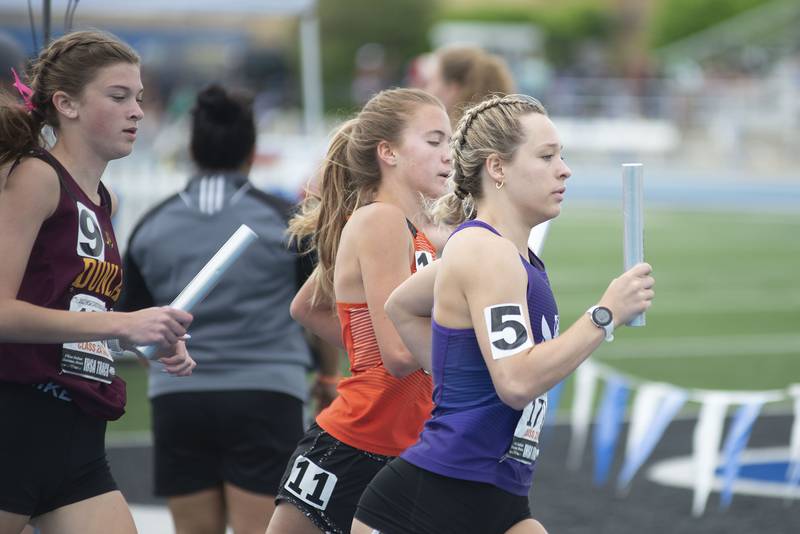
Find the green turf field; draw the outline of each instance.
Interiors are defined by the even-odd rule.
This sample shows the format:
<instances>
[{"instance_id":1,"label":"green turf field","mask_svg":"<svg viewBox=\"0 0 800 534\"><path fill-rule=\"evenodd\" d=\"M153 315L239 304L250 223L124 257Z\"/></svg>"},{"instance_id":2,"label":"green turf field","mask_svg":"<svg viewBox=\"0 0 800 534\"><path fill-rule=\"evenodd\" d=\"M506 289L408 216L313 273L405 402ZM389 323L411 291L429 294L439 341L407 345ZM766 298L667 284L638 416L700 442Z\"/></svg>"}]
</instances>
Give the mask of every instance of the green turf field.
<instances>
[{"instance_id":1,"label":"green turf field","mask_svg":"<svg viewBox=\"0 0 800 534\"><path fill-rule=\"evenodd\" d=\"M652 208L645 213L645 258L653 265L657 279L655 304L647 315L647 327L621 329L613 343L603 345L594 355L601 361L621 371L651 380L667 381L684 387L714 389L779 389L800 379L800 214L681 211ZM559 308L562 333L587 308L598 300L611 279L622 271L622 223L620 210L568 205L553 224L542 255L547 266ZM137 365L122 365L118 373L129 382L128 414L110 426L111 431L147 430L149 423L145 374ZM562 399L561 410L569 406L572 397L568 387Z\"/></svg>"},{"instance_id":2,"label":"green turf field","mask_svg":"<svg viewBox=\"0 0 800 534\"><path fill-rule=\"evenodd\" d=\"M653 265L657 282L655 303L648 313L646 328L622 328L613 343L603 345L595 354L598 359L614 367L645 378L668 381L685 387L723 389L778 389L800 378L800 214L735 213L661 210L652 209L645 213L645 259ZM619 211L576 208L566 210L554 223L543 253L559 305L562 331L599 298L611 278L620 273L622 261L622 223Z\"/></svg>"},{"instance_id":3,"label":"green turf field","mask_svg":"<svg viewBox=\"0 0 800 534\"><path fill-rule=\"evenodd\" d=\"M127 402L125 415L118 420L110 423L108 427L109 433L122 432L137 432L150 431L150 409L147 397L147 371L137 362L131 361L117 363L116 368L117 375L124 379L127 384Z\"/></svg>"}]
</instances>

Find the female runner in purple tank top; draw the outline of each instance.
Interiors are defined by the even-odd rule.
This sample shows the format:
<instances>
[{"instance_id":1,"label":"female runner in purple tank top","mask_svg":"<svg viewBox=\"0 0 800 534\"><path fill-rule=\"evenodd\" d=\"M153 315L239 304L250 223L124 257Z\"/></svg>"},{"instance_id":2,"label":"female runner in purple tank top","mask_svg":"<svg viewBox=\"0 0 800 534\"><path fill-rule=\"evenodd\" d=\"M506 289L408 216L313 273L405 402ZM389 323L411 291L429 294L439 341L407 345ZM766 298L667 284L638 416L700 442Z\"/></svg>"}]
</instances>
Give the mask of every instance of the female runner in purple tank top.
<instances>
[{"instance_id":1,"label":"female runner in purple tank top","mask_svg":"<svg viewBox=\"0 0 800 534\"><path fill-rule=\"evenodd\" d=\"M134 51L111 35L91 30L66 34L43 49L29 71L30 88L14 74L14 84L22 98L0 93L0 169L10 170L0 195L0 416L3 426L0 455L0 534L17 534L31 521L42 534L135 533L132 516L108 469L104 441L106 422L124 414L125 384L114 372L113 352L107 340L118 340L121 346L157 345L165 371L178 376L187 376L195 365L181 340L192 319L190 314L170 308L151 308L133 313L111 312L122 288L121 261L110 220L117 201L100 180L108 162L130 154L142 116L139 59ZM44 125L51 127L57 142L47 150L39 140Z\"/></svg>"},{"instance_id":2,"label":"female runner in purple tank top","mask_svg":"<svg viewBox=\"0 0 800 534\"><path fill-rule=\"evenodd\" d=\"M438 218L459 226L445 246L442 259L397 287L387 303L387 310L407 346L422 361L429 361L434 380L434 411L417 442L379 472L361 496L352 534L445 534L541 534L546 529L531 517L528 498L547 401L546 392L580 365L618 327L649 307L654 295L650 265L640 264L613 280L597 304L559 337L558 313L543 263L527 247L530 228L559 215L570 171L563 160L559 135L539 101L522 94L490 98L466 111L452 138L453 159L452 192L439 200Z\"/></svg>"}]
</instances>

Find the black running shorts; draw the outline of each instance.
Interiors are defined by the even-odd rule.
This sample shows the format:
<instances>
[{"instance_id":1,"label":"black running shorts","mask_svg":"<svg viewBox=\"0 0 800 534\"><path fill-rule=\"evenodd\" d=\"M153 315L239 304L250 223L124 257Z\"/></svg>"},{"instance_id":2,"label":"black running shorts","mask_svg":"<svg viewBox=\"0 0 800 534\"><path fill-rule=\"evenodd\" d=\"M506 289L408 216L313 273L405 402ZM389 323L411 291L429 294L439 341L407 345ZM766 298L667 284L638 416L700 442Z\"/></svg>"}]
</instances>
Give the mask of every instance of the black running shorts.
<instances>
[{"instance_id":1,"label":"black running shorts","mask_svg":"<svg viewBox=\"0 0 800 534\"><path fill-rule=\"evenodd\" d=\"M69 393L56 384L30 385L0 383L0 419L3 429L0 445L0 510L35 517L73 503L85 500L117 489L107 462L105 450L106 421L86 415L69 399Z\"/></svg>"},{"instance_id":2,"label":"black running shorts","mask_svg":"<svg viewBox=\"0 0 800 534\"><path fill-rule=\"evenodd\" d=\"M383 534L502 534L518 523L531 517L528 497L515 495L490 484L446 477L424 470L398 457L377 474L362 495L355 518Z\"/></svg>"},{"instance_id":3,"label":"black running shorts","mask_svg":"<svg viewBox=\"0 0 800 534\"><path fill-rule=\"evenodd\" d=\"M337 534L349 533L358 501L368 483L392 458L371 453L354 448L334 438L314 423L299 443L286 468L276 502L288 502L295 506L322 531Z\"/></svg>"},{"instance_id":4,"label":"black running shorts","mask_svg":"<svg viewBox=\"0 0 800 534\"><path fill-rule=\"evenodd\" d=\"M264 495L275 495L285 466L303 432L302 401L287 394L266 391L232 390L164 394L151 399L154 442L155 492L158 496L179 496L221 486L226 482L248 491Z\"/></svg>"}]
</instances>

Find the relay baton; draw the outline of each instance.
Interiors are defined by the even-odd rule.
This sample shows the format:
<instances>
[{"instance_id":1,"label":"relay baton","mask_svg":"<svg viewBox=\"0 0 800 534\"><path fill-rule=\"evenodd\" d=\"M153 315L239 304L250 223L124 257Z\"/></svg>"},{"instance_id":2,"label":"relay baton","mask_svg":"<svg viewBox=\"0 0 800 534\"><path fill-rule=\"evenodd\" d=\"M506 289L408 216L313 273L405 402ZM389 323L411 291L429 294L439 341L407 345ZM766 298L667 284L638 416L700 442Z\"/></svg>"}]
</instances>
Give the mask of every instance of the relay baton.
<instances>
[{"instance_id":1,"label":"relay baton","mask_svg":"<svg viewBox=\"0 0 800 534\"><path fill-rule=\"evenodd\" d=\"M181 310L190 312L194 306L201 302L216 285L225 272L258 237L256 233L246 225L242 224L237 230L206 264L173 301L169 306ZM149 359L153 357L158 346L154 345L136 347L142 356Z\"/></svg>"},{"instance_id":2,"label":"relay baton","mask_svg":"<svg viewBox=\"0 0 800 534\"><path fill-rule=\"evenodd\" d=\"M635 265L644 261L643 231L644 227L643 214L643 165L639 163L627 163L622 165L623 193L623 221L624 225L623 240L624 270L627 271ZM627 326L645 326L645 313L641 313L633 318Z\"/></svg>"},{"instance_id":3,"label":"relay baton","mask_svg":"<svg viewBox=\"0 0 800 534\"><path fill-rule=\"evenodd\" d=\"M548 232L551 221L550 219L533 227L530 232L528 242L528 247L536 256L541 258L541 254Z\"/></svg>"}]
</instances>

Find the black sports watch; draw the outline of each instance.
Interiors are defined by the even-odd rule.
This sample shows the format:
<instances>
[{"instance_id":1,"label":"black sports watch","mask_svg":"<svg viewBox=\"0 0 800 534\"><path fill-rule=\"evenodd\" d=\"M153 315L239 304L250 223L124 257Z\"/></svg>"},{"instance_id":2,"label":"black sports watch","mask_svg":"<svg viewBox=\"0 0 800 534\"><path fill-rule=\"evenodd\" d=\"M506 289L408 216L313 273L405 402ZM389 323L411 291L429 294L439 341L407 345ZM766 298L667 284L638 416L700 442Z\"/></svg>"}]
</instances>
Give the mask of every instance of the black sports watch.
<instances>
[{"instance_id":1,"label":"black sports watch","mask_svg":"<svg viewBox=\"0 0 800 534\"><path fill-rule=\"evenodd\" d=\"M609 342L613 341L614 337L613 333L614 329L613 314L609 308L602 306L592 306L586 312L589 316L591 321L596 327L601 328L605 331L605 341Z\"/></svg>"}]
</instances>

